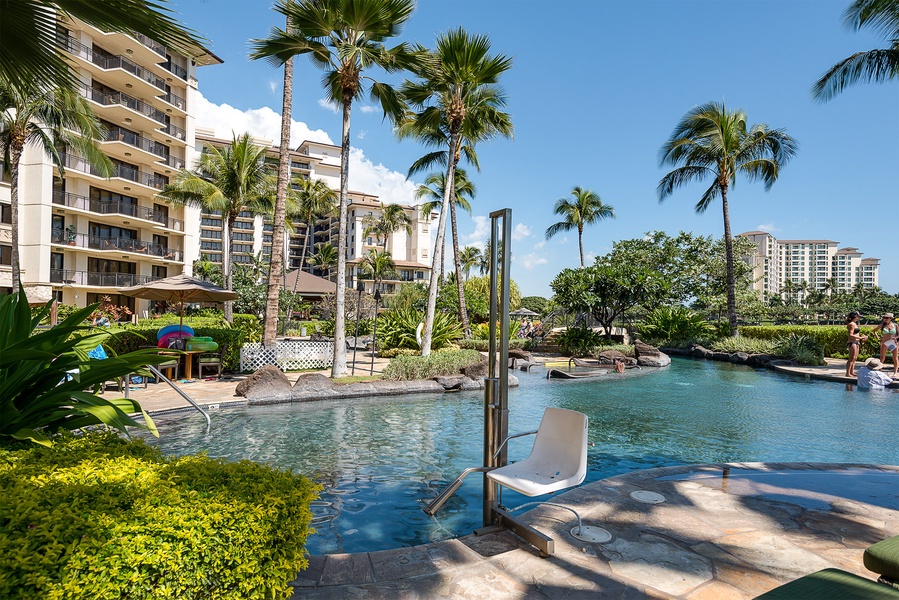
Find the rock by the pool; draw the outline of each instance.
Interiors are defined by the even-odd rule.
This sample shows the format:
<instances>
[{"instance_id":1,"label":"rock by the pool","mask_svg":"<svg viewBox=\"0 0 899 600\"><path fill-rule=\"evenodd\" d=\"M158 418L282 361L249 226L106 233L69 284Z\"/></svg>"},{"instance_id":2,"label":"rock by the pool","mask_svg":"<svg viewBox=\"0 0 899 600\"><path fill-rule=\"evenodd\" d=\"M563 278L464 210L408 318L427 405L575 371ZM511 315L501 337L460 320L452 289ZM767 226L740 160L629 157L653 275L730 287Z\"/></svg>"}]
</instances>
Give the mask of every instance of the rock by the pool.
<instances>
[{"instance_id":1,"label":"rock by the pool","mask_svg":"<svg viewBox=\"0 0 899 600\"><path fill-rule=\"evenodd\" d=\"M272 365L265 365L238 384L235 390L235 394L249 399L258 398L289 396L291 391L291 385L285 374L278 368Z\"/></svg>"}]
</instances>

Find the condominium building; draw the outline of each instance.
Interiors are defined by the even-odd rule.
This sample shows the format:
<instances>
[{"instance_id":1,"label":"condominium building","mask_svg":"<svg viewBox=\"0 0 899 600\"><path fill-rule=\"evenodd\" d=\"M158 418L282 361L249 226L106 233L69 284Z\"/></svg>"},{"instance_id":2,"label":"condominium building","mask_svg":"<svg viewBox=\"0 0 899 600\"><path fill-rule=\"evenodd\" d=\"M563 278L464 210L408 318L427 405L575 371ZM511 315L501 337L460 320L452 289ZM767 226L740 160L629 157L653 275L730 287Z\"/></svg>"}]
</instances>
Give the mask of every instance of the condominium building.
<instances>
[{"instance_id":1,"label":"condominium building","mask_svg":"<svg viewBox=\"0 0 899 600\"><path fill-rule=\"evenodd\" d=\"M416 206L403 205L404 210L411 222L411 234L402 228L389 236L385 246L396 264L396 271L379 285L382 294L392 294L399 282L425 281L429 278L431 244L430 225L437 213L422 215ZM384 241L365 234L367 218L380 216L383 202L378 196L351 190L349 194L348 215L348 236L344 252L348 262L347 285L351 290L359 280L364 282L368 291L373 292L372 283L362 271L360 264L368 251L384 249ZM339 190L341 165L339 146L319 142L305 141L290 153L291 178L319 179L335 190ZM266 217L245 211L240 213L236 221L231 256L233 263L251 263L255 255L270 255L272 242L272 222ZM298 222L286 241L288 269L299 269L304 247L307 259L314 252L317 244L328 243L337 248L339 223L336 208L333 214L319 218L309 232L306 223ZM202 257L215 263L222 263L222 214L203 212L201 222L198 253L189 256ZM215 137L212 130L197 128L196 147L197 153L209 146L224 147L231 141ZM254 138L253 143L268 148L266 161L274 165L278 163L278 148L269 140ZM310 268L307 263L306 269L318 275L332 279L336 276L336 268Z\"/></svg>"},{"instance_id":2,"label":"condominium building","mask_svg":"<svg viewBox=\"0 0 899 600\"><path fill-rule=\"evenodd\" d=\"M197 91L197 68L223 62L211 53L198 46L189 58L145 37L104 32L75 19L67 19L57 28L57 42L64 50L78 81L78 91L88 100L107 132L99 148L111 158L114 170L110 177L103 177L71 148L59 148L64 170L54 166L48 155L34 145L27 145L20 164L19 193L19 226L21 278L33 299L56 298L65 303L83 306L109 296L113 302L135 311L146 309L148 302L118 295L116 289L184 272L190 265L189 249L198 245L199 215L158 198L156 194L178 171L194 159L194 123L193 108ZM0 184L0 288L11 288L9 206L11 200L9 181Z\"/></svg>"},{"instance_id":3,"label":"condominium building","mask_svg":"<svg viewBox=\"0 0 899 600\"><path fill-rule=\"evenodd\" d=\"M807 281L809 291L825 291L833 287L840 291L848 291L860 284L866 288L878 287L879 258L862 258L863 253L854 247L839 248L839 242L828 240L778 240L769 233L760 231L750 231L738 235L754 241L757 250L754 255L743 257L746 262L754 267L754 281L753 288L765 297L782 294L784 284L789 281L798 286Z\"/></svg>"}]
</instances>

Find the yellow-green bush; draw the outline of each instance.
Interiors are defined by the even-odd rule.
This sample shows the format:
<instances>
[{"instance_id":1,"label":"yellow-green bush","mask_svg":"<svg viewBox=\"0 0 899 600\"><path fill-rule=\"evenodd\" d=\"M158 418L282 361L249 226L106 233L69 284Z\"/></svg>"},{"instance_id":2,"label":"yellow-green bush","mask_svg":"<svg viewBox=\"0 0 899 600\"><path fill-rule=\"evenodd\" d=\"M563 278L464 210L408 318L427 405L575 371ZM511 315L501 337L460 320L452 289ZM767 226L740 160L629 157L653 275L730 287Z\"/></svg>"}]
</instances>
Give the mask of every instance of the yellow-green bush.
<instances>
[{"instance_id":1,"label":"yellow-green bush","mask_svg":"<svg viewBox=\"0 0 899 600\"><path fill-rule=\"evenodd\" d=\"M468 349L466 350L443 350L435 352L427 356L399 356L392 359L383 372L383 379L388 380L417 380L440 376L444 376L458 374L462 368L477 363L482 359L479 351Z\"/></svg>"},{"instance_id":2,"label":"yellow-green bush","mask_svg":"<svg viewBox=\"0 0 899 600\"><path fill-rule=\"evenodd\" d=\"M139 441L133 443L106 432L60 438L52 447L19 444L0 447L0 591L0 599L222 599L288 598L292 590L288 584L308 563L303 551L312 516L309 507L319 488L302 476L248 461L228 462L203 456L165 457L158 450Z\"/></svg>"},{"instance_id":3,"label":"yellow-green bush","mask_svg":"<svg viewBox=\"0 0 899 600\"><path fill-rule=\"evenodd\" d=\"M776 340L787 337L791 334L810 337L823 348L825 357L845 354L848 336L846 327L841 325L783 325L781 326L743 326L739 328L740 335L750 338L769 340ZM879 353L879 345L872 338L861 344L860 356L871 356ZM872 326L861 326L861 334L870 335Z\"/></svg>"}]
</instances>

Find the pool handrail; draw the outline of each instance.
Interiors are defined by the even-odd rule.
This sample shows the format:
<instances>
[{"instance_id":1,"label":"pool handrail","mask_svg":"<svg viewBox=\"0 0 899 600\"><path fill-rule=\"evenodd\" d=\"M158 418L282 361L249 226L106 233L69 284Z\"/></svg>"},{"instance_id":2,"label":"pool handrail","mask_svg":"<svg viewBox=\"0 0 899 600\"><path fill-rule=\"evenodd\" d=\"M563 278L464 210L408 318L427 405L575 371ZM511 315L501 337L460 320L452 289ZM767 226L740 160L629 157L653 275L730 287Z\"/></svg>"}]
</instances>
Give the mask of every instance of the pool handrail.
<instances>
[{"instance_id":1,"label":"pool handrail","mask_svg":"<svg viewBox=\"0 0 899 600\"><path fill-rule=\"evenodd\" d=\"M206 433L209 433L211 429L211 420L209 415L201 406L182 390L173 382L164 375L154 365L147 365L147 367L154 375L156 377L167 383L173 389L193 406L197 410L203 415L206 421Z\"/></svg>"}]
</instances>

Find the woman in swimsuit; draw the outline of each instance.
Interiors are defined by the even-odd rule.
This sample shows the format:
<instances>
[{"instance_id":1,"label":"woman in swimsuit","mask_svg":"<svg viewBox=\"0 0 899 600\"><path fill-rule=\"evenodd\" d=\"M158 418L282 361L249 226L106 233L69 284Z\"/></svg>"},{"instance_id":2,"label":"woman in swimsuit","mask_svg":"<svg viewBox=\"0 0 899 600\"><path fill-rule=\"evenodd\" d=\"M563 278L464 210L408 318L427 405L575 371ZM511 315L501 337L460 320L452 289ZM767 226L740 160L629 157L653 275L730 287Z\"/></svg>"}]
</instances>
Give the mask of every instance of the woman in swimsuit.
<instances>
[{"instance_id":1,"label":"woman in swimsuit","mask_svg":"<svg viewBox=\"0 0 899 600\"><path fill-rule=\"evenodd\" d=\"M882 318L882 322L875 328L875 334L881 334L880 345L880 362L884 363L887 352L891 352L893 363L893 377L896 377L899 372L899 328L895 322L893 313L885 313Z\"/></svg>"},{"instance_id":2,"label":"woman in swimsuit","mask_svg":"<svg viewBox=\"0 0 899 600\"><path fill-rule=\"evenodd\" d=\"M858 357L860 348L860 343L867 340L868 336L864 335L860 335L860 328L858 324L861 314L854 310L846 319L846 325L848 333L847 349L849 353L849 357L847 362L845 375L854 379L856 376L854 369L856 361Z\"/></svg>"}]
</instances>

